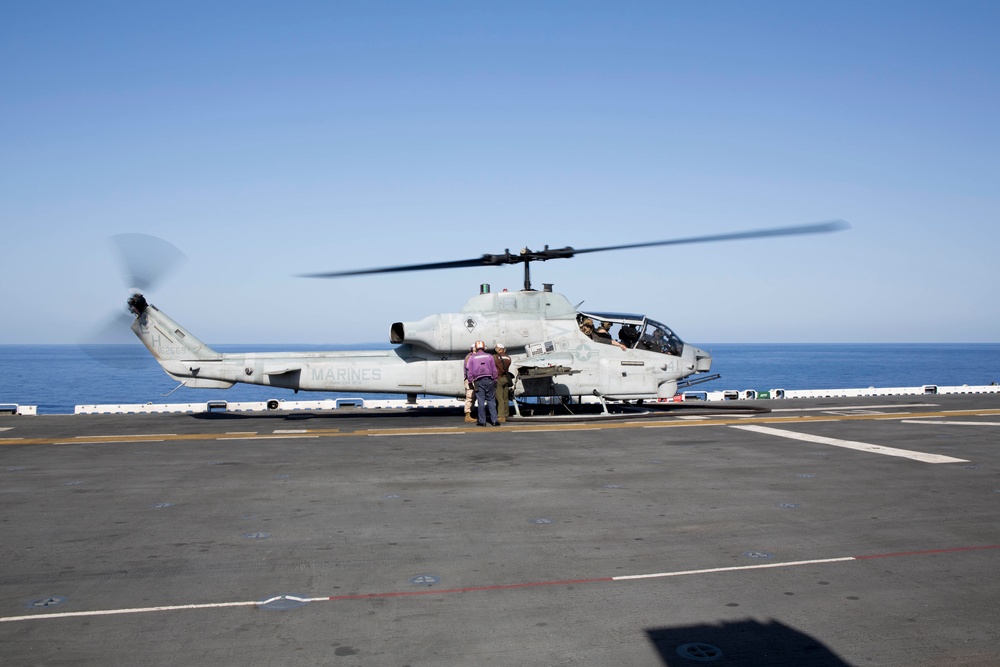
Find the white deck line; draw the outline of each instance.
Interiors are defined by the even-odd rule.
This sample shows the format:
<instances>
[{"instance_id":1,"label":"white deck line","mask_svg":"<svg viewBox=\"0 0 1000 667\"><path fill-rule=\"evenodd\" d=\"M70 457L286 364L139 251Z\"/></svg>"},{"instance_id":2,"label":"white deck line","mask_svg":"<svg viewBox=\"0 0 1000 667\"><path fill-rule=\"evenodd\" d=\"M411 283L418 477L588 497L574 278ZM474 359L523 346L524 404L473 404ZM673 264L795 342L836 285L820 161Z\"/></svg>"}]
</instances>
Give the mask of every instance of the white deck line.
<instances>
[{"instance_id":1,"label":"white deck line","mask_svg":"<svg viewBox=\"0 0 1000 667\"><path fill-rule=\"evenodd\" d=\"M904 458L927 463L967 463L967 460L940 455L900 449L861 442L844 440L800 433L768 427L751 425L733 425L729 427L773 436L827 445L860 451Z\"/></svg>"},{"instance_id":2,"label":"white deck line","mask_svg":"<svg viewBox=\"0 0 1000 667\"><path fill-rule=\"evenodd\" d=\"M854 557L841 557L835 558L773 563L705 569L633 575L627 575L612 577L613 581L619 581L694 575L771 568L790 567L813 564L821 564L852 561L857 559Z\"/></svg>"}]
</instances>

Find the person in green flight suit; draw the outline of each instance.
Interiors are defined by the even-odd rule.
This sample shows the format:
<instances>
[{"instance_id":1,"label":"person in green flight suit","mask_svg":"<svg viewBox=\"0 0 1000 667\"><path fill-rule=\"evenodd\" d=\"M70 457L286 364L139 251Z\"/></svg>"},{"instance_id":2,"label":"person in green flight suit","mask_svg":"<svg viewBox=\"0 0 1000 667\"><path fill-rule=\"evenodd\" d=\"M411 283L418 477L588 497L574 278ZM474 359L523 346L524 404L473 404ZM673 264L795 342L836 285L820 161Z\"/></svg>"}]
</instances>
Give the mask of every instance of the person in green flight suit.
<instances>
[{"instance_id":1,"label":"person in green flight suit","mask_svg":"<svg viewBox=\"0 0 1000 667\"><path fill-rule=\"evenodd\" d=\"M495 391L497 406L497 421L501 423L505 422L509 414L510 389L512 377L509 371L512 361L511 357L506 352L506 348L501 342L495 344L494 360L498 373L497 386Z\"/></svg>"}]
</instances>

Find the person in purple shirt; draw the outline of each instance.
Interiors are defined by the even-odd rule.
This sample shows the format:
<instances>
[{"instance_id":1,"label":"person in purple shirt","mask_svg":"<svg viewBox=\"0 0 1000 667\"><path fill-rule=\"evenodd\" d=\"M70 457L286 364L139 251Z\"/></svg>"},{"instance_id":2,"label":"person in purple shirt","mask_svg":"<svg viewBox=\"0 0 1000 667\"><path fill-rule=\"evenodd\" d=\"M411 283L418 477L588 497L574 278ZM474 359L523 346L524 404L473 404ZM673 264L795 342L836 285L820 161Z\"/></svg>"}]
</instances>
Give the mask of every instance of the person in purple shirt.
<instances>
[{"instance_id":1,"label":"person in purple shirt","mask_svg":"<svg viewBox=\"0 0 1000 667\"><path fill-rule=\"evenodd\" d=\"M497 409L495 397L495 392L498 372L492 355L485 351L485 341L476 341L474 353L465 360L465 379L475 387L478 410L477 426L485 427L488 423L492 426L501 426L497 420Z\"/></svg>"}]
</instances>

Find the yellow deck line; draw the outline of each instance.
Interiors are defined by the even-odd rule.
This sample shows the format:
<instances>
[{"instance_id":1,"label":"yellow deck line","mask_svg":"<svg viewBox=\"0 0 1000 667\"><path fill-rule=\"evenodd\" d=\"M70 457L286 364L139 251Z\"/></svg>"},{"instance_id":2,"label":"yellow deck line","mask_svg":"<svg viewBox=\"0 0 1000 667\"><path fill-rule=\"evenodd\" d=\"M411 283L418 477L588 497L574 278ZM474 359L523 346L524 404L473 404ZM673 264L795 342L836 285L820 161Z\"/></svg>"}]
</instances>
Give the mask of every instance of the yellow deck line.
<instances>
[{"instance_id":1,"label":"yellow deck line","mask_svg":"<svg viewBox=\"0 0 1000 667\"><path fill-rule=\"evenodd\" d=\"M590 421L575 423L545 424L519 424L508 422L501 428L455 427L430 426L419 428L360 429L351 431L336 429L308 429L304 433L274 434L259 439L286 439L328 437L361 437L393 435L492 434L527 432L559 432L646 428L686 428L754 423L763 424L785 424L823 422L872 421L969 416L1000 416L1000 409L986 410L980 409L946 410L919 412L901 412L849 415L801 415L797 416L764 414L748 420L746 416L710 418L704 420L636 419L603 423ZM111 444L154 442L177 442L207 440L222 441L246 441L248 433L191 433L185 434L86 435L72 436L78 443L67 442L67 436L48 438L0 438L0 445Z\"/></svg>"}]
</instances>

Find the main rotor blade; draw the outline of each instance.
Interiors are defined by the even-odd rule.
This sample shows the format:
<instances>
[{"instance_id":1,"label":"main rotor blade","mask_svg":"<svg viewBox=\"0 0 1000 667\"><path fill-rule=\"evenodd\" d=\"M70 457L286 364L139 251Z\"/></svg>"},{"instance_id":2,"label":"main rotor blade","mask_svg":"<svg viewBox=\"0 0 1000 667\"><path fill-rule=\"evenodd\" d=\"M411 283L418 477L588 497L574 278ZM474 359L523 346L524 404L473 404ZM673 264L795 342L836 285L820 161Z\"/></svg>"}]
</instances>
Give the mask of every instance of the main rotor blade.
<instances>
[{"instance_id":1,"label":"main rotor blade","mask_svg":"<svg viewBox=\"0 0 1000 667\"><path fill-rule=\"evenodd\" d=\"M395 266L347 271L306 274L299 276L313 278L335 278L361 275L485 266L524 263L560 258L569 258L579 254L656 246L675 245L785 236L829 232L849 229L850 225L841 219L825 222L794 226L658 241L580 249L570 247L550 249L546 246L544 250L538 251L523 250L518 254L507 252L500 254L485 254L478 258L442 262Z\"/></svg>"},{"instance_id":2,"label":"main rotor blade","mask_svg":"<svg viewBox=\"0 0 1000 667\"><path fill-rule=\"evenodd\" d=\"M795 226L755 230L660 241L599 247L583 249L574 249L572 254L580 254L616 250L658 246L687 244L736 240L766 237L773 237L830 232L850 229L850 225L846 221L840 220Z\"/></svg>"},{"instance_id":3,"label":"main rotor blade","mask_svg":"<svg viewBox=\"0 0 1000 667\"><path fill-rule=\"evenodd\" d=\"M149 290L164 277L182 263L187 258L177 247L162 239L151 235L136 233L127 233L111 236L111 242L116 248L118 257L128 288L143 291Z\"/></svg>"},{"instance_id":4,"label":"main rotor blade","mask_svg":"<svg viewBox=\"0 0 1000 667\"><path fill-rule=\"evenodd\" d=\"M441 269L456 268L463 268L508 263L504 261L488 261L495 256L485 255L480 258L433 263L366 269L349 271L308 274L304 274L299 277L318 278L330 278L360 275Z\"/></svg>"}]
</instances>

